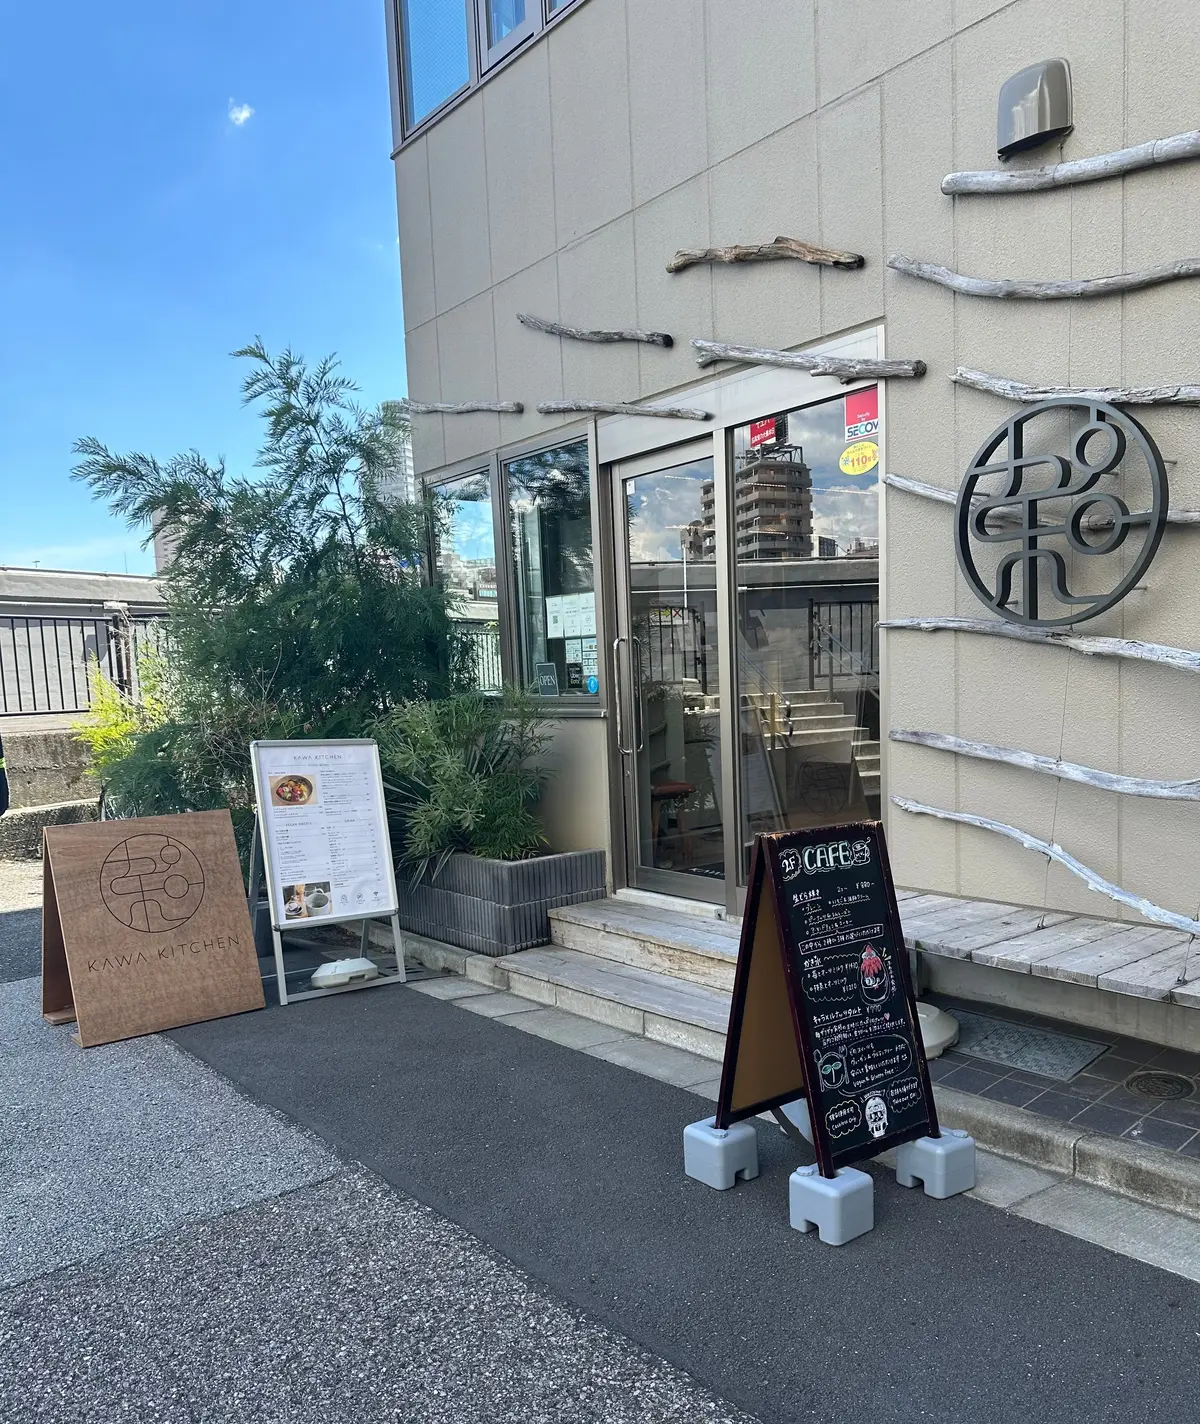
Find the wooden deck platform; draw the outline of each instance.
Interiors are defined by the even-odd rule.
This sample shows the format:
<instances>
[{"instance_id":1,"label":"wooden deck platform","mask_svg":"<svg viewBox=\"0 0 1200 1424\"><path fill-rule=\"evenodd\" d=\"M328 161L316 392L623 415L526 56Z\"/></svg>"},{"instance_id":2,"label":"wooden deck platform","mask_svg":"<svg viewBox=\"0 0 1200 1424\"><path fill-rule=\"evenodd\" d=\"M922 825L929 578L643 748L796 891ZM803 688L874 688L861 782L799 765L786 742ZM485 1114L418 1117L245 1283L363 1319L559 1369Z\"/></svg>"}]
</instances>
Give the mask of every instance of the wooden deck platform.
<instances>
[{"instance_id":1,"label":"wooden deck platform","mask_svg":"<svg viewBox=\"0 0 1200 1424\"><path fill-rule=\"evenodd\" d=\"M898 896L906 943L922 953L1094 988L1103 991L1200 1008L1200 941L1173 929L1073 915L901 890Z\"/></svg>"}]
</instances>

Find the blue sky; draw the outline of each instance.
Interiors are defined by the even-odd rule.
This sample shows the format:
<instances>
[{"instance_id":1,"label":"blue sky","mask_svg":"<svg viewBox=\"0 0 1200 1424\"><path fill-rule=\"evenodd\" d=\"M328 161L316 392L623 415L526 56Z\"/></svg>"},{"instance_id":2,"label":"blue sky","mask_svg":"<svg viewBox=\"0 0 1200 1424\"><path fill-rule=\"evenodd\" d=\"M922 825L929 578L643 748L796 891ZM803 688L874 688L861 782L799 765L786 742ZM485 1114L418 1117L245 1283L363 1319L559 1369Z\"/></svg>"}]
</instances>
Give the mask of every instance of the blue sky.
<instances>
[{"instance_id":1,"label":"blue sky","mask_svg":"<svg viewBox=\"0 0 1200 1424\"><path fill-rule=\"evenodd\" d=\"M163 458L188 447L247 468L258 442L258 422L239 404L240 365L227 354L259 333L273 349L288 344L313 359L335 349L369 402L405 394L405 377L383 7L381 0L215 0L179 6L154 0L19 5L12 0L0 14L0 564L152 572L151 554L70 476L72 440L93 434L117 450L138 449Z\"/></svg>"}]
</instances>

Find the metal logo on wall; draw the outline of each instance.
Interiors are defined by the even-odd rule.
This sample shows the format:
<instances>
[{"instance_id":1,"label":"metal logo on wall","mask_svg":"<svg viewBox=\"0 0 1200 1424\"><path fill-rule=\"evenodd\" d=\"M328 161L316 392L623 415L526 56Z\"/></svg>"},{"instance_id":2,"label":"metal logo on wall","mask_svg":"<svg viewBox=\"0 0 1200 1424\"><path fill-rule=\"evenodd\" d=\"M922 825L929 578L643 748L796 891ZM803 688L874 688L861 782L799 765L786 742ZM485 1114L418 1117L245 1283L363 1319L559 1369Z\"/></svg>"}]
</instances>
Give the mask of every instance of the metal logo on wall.
<instances>
[{"instance_id":1,"label":"metal logo on wall","mask_svg":"<svg viewBox=\"0 0 1200 1424\"><path fill-rule=\"evenodd\" d=\"M1129 415L1105 403L1062 396L1032 405L997 428L977 451L960 486L956 512L955 549L961 570L980 600L1002 618L1029 626L1062 627L1098 616L1119 602L1145 574L1161 542L1168 509L1168 483L1162 455L1141 425ZM1074 412L1084 412L1086 422L1069 436L1070 457L1046 451L1045 444L1062 442L1061 423ZM1148 507L1134 512L1115 488L1098 488L1110 476L1125 493L1146 489ZM1073 591L1069 577L1079 586L1091 583L1090 572L1115 568L1120 578L1099 580L1105 592ZM986 550L999 554L990 585L976 564ZM1140 547L1106 564L1138 529L1143 532Z\"/></svg>"}]
</instances>

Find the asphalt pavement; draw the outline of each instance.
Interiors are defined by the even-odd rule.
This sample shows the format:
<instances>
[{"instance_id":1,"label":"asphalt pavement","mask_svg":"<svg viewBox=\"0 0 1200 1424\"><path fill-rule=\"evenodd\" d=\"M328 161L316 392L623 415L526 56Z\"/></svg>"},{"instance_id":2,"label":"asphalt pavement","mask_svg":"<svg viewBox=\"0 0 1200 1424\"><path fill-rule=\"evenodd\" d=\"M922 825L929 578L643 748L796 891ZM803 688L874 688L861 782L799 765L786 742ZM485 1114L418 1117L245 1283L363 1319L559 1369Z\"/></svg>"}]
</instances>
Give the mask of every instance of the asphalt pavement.
<instances>
[{"instance_id":1,"label":"asphalt pavement","mask_svg":"<svg viewBox=\"0 0 1200 1424\"><path fill-rule=\"evenodd\" d=\"M465 1228L564 1300L762 1420L979 1421L1064 1424L1200 1417L1200 1285L965 1198L940 1203L897 1187L891 1174L875 1167L876 1230L839 1250L789 1229L786 1178L803 1156L773 1128L759 1124L761 1176L724 1194L687 1180L681 1170L681 1128L704 1113L697 1096L399 986L178 1029L173 1040L398 1189Z\"/></svg>"}]
</instances>

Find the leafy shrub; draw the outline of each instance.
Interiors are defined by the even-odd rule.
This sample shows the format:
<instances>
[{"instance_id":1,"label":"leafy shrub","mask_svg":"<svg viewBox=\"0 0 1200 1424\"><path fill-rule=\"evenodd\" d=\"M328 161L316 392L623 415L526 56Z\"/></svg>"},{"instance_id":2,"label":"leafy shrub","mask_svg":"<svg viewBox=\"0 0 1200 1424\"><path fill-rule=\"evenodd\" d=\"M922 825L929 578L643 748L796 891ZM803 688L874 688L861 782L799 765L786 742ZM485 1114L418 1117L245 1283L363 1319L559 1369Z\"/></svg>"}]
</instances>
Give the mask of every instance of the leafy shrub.
<instances>
[{"instance_id":1,"label":"leafy shrub","mask_svg":"<svg viewBox=\"0 0 1200 1424\"><path fill-rule=\"evenodd\" d=\"M266 431L253 473L237 475L191 451L162 462L144 453L113 453L95 438L77 441L75 475L133 527L167 529L175 548L162 582L168 608L169 670L157 687L158 706L140 709L113 689L103 689L97 720L85 735L116 814L151 814L229 806L240 826L254 805L248 745L252 739L362 735L373 722L407 699L447 696L471 684L471 649L452 618L453 604L441 587L422 578L429 520L443 517L435 504L402 504L387 498L388 483L401 462L409 431L394 402L372 411L353 403L353 387L330 357L311 367L289 351L272 357L258 340L235 354L252 365L243 385L244 402L258 405Z\"/></svg>"},{"instance_id":2,"label":"leafy shrub","mask_svg":"<svg viewBox=\"0 0 1200 1424\"><path fill-rule=\"evenodd\" d=\"M518 860L534 855L547 844L533 808L540 794L542 776L532 763L550 739L535 702L527 693L510 690L499 699L468 692L439 702L409 701L378 724L374 731L380 750L393 844L401 847L400 863L411 871L414 885L426 876L434 880L455 850L503 860Z\"/></svg>"}]
</instances>

